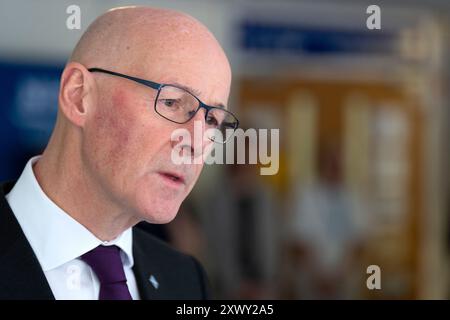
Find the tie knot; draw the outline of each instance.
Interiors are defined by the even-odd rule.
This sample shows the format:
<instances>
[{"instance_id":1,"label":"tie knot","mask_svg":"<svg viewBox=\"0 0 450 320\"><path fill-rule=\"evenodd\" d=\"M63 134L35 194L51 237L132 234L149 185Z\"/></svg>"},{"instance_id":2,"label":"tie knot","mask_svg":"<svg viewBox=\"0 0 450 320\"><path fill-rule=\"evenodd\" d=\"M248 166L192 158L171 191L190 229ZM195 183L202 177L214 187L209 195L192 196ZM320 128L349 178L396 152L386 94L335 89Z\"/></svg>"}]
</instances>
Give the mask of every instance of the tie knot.
<instances>
[{"instance_id":1,"label":"tie knot","mask_svg":"<svg viewBox=\"0 0 450 320\"><path fill-rule=\"evenodd\" d=\"M115 283L122 282L126 282L126 278L123 267L122 261L120 255L120 248L116 246L105 246L101 245L82 255L81 259L89 265L93 270L97 276L99 280L102 285Z\"/></svg>"}]
</instances>

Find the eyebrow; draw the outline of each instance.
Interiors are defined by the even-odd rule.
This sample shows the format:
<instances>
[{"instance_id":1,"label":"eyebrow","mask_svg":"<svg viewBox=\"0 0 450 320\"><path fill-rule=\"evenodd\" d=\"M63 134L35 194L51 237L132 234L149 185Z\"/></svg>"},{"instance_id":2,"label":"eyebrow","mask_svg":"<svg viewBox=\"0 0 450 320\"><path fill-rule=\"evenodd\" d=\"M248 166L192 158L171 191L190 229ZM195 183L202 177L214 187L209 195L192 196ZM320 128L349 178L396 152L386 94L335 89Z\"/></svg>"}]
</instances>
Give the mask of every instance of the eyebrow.
<instances>
[{"instance_id":1,"label":"eyebrow","mask_svg":"<svg viewBox=\"0 0 450 320\"><path fill-rule=\"evenodd\" d=\"M171 83L166 83L166 84L175 86L185 90L194 95L198 97L199 95L200 97L201 93L200 91L185 85L181 84L177 82L169 82ZM216 107L222 109L226 109L225 105L221 103L212 103L214 104L210 106Z\"/></svg>"},{"instance_id":2,"label":"eyebrow","mask_svg":"<svg viewBox=\"0 0 450 320\"><path fill-rule=\"evenodd\" d=\"M201 95L201 93L200 91L188 86L181 84L177 82L171 82L166 84L171 85L178 87L187 91L197 96Z\"/></svg>"}]
</instances>

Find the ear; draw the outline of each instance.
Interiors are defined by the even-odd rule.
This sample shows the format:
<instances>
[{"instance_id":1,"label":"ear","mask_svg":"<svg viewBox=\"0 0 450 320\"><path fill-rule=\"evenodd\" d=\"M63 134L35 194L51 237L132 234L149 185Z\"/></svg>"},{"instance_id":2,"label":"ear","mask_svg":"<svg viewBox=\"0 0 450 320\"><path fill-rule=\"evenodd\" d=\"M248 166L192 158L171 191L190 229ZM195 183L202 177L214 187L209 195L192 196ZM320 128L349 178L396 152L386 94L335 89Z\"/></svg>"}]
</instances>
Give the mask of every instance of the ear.
<instances>
[{"instance_id":1,"label":"ear","mask_svg":"<svg viewBox=\"0 0 450 320\"><path fill-rule=\"evenodd\" d=\"M75 62L69 62L66 66L62 74L61 79L59 95L59 105L61 110L67 119L75 125L81 127L83 127L87 117L88 112L93 108L94 96L94 90L95 83L91 74L82 64Z\"/></svg>"}]
</instances>

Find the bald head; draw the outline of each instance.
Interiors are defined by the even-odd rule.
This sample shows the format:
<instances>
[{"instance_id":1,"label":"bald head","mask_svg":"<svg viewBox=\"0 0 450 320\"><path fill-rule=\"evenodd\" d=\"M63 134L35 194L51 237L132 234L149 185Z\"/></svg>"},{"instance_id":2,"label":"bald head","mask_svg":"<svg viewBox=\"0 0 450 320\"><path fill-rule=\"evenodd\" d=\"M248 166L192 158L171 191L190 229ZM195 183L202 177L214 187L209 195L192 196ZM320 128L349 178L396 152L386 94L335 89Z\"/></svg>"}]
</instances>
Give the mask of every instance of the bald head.
<instances>
[{"instance_id":1,"label":"bald head","mask_svg":"<svg viewBox=\"0 0 450 320\"><path fill-rule=\"evenodd\" d=\"M110 10L96 19L89 27L76 46L69 61L79 62L87 67L95 66L133 72L137 71L144 75L152 76L162 72L167 72L167 68L175 67L184 64L208 64L212 67L222 67L221 74L230 74L228 61L220 45L210 31L196 19L186 14L172 10L146 7L125 7Z\"/></svg>"}]
</instances>

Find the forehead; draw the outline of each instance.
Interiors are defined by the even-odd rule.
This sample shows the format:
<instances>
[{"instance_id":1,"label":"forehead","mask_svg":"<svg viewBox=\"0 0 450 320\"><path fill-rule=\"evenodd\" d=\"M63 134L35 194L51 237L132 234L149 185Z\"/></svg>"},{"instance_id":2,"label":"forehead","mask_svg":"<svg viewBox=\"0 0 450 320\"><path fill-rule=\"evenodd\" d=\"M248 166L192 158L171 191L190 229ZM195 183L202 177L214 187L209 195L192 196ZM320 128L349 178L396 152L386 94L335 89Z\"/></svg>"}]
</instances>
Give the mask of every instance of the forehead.
<instances>
[{"instance_id":1,"label":"forehead","mask_svg":"<svg viewBox=\"0 0 450 320\"><path fill-rule=\"evenodd\" d=\"M167 36L161 34L152 37L151 41L139 41L130 47L130 63L134 73L140 77L161 83L174 84L187 87L194 94L203 100L213 98L225 104L228 98L231 76L231 69L226 56L219 44L211 35L202 31L197 33L193 31L180 37L180 32L169 32L165 29Z\"/></svg>"},{"instance_id":2,"label":"forehead","mask_svg":"<svg viewBox=\"0 0 450 320\"><path fill-rule=\"evenodd\" d=\"M183 84L176 81L170 81L162 83L171 87L175 87L184 90L188 93L194 96L205 104L216 107L227 109L226 105L226 101L216 100L211 100L208 102L202 100L202 97L205 96L202 92L201 90Z\"/></svg>"},{"instance_id":3,"label":"forehead","mask_svg":"<svg viewBox=\"0 0 450 320\"><path fill-rule=\"evenodd\" d=\"M161 64L150 69L149 72L146 72L144 78L163 84L169 84L183 89L194 95L206 104L216 106L220 105L225 106L228 100L231 78L225 69L221 71L219 67L212 71L203 65L197 65L194 63L188 65L185 63L176 63L171 65L165 64Z\"/></svg>"}]
</instances>

